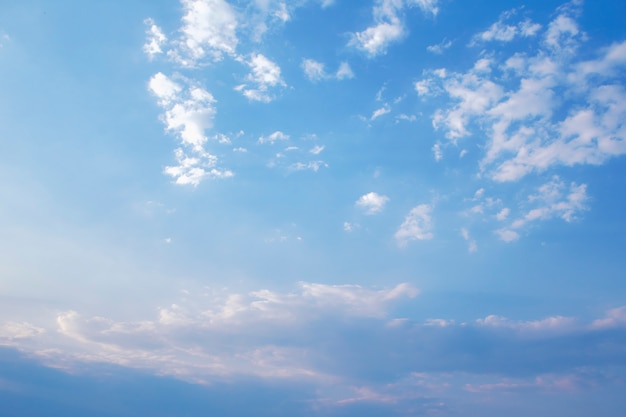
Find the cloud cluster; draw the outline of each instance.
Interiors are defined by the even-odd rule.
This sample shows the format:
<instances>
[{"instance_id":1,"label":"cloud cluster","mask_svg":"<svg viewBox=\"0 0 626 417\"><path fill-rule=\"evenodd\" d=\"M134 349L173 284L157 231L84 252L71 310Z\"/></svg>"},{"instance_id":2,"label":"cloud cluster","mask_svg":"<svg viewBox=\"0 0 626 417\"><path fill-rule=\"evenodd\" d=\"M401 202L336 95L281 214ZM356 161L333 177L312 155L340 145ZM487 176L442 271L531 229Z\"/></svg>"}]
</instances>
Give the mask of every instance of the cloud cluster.
<instances>
[{"instance_id":1,"label":"cloud cluster","mask_svg":"<svg viewBox=\"0 0 626 417\"><path fill-rule=\"evenodd\" d=\"M292 292L280 292L264 289L241 293L206 288L196 293L187 291L174 303L157 309L156 316L145 320L121 321L99 316L86 317L75 311L61 311L37 324L17 321L0 324L0 344L17 348L52 365L71 369L89 363L109 363L203 384L228 378L232 381L252 377L268 380L306 381L318 387L316 401L337 406L360 402L395 403L415 398L415 390L426 396L446 396L457 390L472 392L509 391L532 387L540 391L577 390L599 381L592 373L599 375L617 371L626 359L621 343L626 329L626 306L609 310L604 317L589 321L557 315L531 320L512 320L495 314L469 321L442 319L411 320L393 315L393 306L416 297L419 290L407 283L384 289L373 289L355 285L333 285L303 282ZM604 379L603 384L615 384Z\"/></svg>"},{"instance_id":2,"label":"cloud cluster","mask_svg":"<svg viewBox=\"0 0 626 417\"><path fill-rule=\"evenodd\" d=\"M438 5L438 0L378 0L375 5L372 12L375 24L360 32L354 33L350 44L366 52L369 57L374 57L385 53L389 45L403 39L406 35L407 31L400 17L401 11L407 7L418 6L425 14L434 16L438 14L439 10Z\"/></svg>"},{"instance_id":3,"label":"cloud cluster","mask_svg":"<svg viewBox=\"0 0 626 417\"><path fill-rule=\"evenodd\" d=\"M445 69L433 70L428 77L416 83L416 90L420 96L443 95L450 99L450 106L438 109L433 116L434 128L445 131L445 136L454 144L468 137L485 138L485 153L480 162L480 172L499 182L516 181L531 173L539 173L558 166L570 166L578 164L600 164L611 157L626 153L626 130L621 122L626 116L626 93L618 78L626 67L626 43L616 43L600 50L594 59L583 59L576 52L587 36L579 29L576 19L578 9L576 3L558 9L558 16L542 32L539 26L526 20L506 26L500 21L473 39L507 42L518 36L537 38L530 52L509 53L502 59L502 52L484 52L468 72L451 72ZM515 13L507 13L509 20Z\"/></svg>"},{"instance_id":4,"label":"cloud cluster","mask_svg":"<svg viewBox=\"0 0 626 417\"><path fill-rule=\"evenodd\" d=\"M229 177L233 175L231 171L217 168L217 157L206 151L205 146L208 139L204 132L213 126L213 120L216 112L214 106L215 100L211 94L200 87L194 85L184 86L159 72L152 77L149 82L149 89L154 94L164 111L162 118L167 130L175 133L180 140L180 147L175 150L177 165L165 167L165 173L174 178L175 183L197 186L202 180L208 177L219 178Z\"/></svg>"}]
</instances>

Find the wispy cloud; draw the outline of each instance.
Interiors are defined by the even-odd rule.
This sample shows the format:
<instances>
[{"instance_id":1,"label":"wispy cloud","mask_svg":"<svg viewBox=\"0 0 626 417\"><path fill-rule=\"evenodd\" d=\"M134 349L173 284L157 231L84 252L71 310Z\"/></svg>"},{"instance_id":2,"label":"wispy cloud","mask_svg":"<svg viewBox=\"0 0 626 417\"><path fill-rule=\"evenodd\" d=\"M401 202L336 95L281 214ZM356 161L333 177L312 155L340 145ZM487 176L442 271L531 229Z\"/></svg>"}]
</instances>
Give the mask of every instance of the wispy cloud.
<instances>
[{"instance_id":1,"label":"wispy cloud","mask_svg":"<svg viewBox=\"0 0 626 417\"><path fill-rule=\"evenodd\" d=\"M396 240L399 246L404 247L411 241L416 240L428 240L433 238L434 236L432 232L433 225L432 218L433 205L423 204L415 207L408 213L403 222L395 234Z\"/></svg>"}]
</instances>

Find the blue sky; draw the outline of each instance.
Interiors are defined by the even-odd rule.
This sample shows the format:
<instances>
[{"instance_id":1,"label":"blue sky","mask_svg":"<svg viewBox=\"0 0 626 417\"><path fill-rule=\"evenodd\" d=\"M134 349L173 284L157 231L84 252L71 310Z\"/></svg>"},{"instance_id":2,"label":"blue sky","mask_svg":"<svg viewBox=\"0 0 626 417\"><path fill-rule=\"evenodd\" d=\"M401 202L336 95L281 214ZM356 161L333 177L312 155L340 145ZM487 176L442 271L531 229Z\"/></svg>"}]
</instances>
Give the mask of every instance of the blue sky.
<instances>
[{"instance_id":1,"label":"blue sky","mask_svg":"<svg viewBox=\"0 0 626 417\"><path fill-rule=\"evenodd\" d=\"M0 194L0 397L12 416L47 412L56 415L260 415L623 416L626 408L622 393L626 379L626 220L626 124L626 5L616 1L477 1L470 5L454 0L255 0L172 0L121 2L10 0L0 4L0 172L4 179Z\"/></svg>"}]
</instances>

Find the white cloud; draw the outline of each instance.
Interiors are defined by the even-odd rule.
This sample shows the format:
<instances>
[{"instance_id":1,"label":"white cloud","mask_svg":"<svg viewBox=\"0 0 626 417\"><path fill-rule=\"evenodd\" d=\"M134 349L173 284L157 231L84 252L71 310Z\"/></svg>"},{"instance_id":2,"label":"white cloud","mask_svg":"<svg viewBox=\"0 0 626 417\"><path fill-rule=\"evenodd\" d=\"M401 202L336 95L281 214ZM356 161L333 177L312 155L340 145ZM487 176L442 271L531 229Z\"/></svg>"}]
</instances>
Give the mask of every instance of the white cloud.
<instances>
[{"instance_id":1,"label":"white cloud","mask_svg":"<svg viewBox=\"0 0 626 417\"><path fill-rule=\"evenodd\" d=\"M216 111L214 106L215 100L211 94L200 87L192 85L185 88L162 73L157 73L150 80L148 85L149 89L156 97L159 105L163 108L164 112L161 118L167 130L175 133L180 140L181 148L176 149L175 153L177 165L164 168L164 173L174 178L176 184L197 186L204 178L225 178L233 176L232 171L219 169L217 165L217 157L205 150L205 145L208 139L205 132L213 127L213 122Z\"/></svg>"},{"instance_id":2,"label":"white cloud","mask_svg":"<svg viewBox=\"0 0 626 417\"><path fill-rule=\"evenodd\" d=\"M225 0L181 0L185 14L182 19L183 23L181 28L182 38L179 42L178 49L171 51L172 56L180 63L185 66L194 66L199 61L207 57L216 61L221 60L224 53L235 57L238 40L236 33L238 24L235 12Z\"/></svg>"},{"instance_id":3,"label":"white cloud","mask_svg":"<svg viewBox=\"0 0 626 417\"><path fill-rule=\"evenodd\" d=\"M31 338L36 337L46 332L46 330L40 327L28 322L8 322L1 327L0 328L0 345L2 345L2 338L9 342L20 339L27 339Z\"/></svg>"},{"instance_id":4,"label":"white cloud","mask_svg":"<svg viewBox=\"0 0 626 417\"><path fill-rule=\"evenodd\" d=\"M609 310L604 318L593 321L590 327L593 329L604 329L618 327L626 327L626 305L621 307Z\"/></svg>"},{"instance_id":5,"label":"white cloud","mask_svg":"<svg viewBox=\"0 0 626 417\"><path fill-rule=\"evenodd\" d=\"M305 59L302 63L302 67L308 79L312 81L318 81L323 79L327 77L324 68L324 64L314 60L310 59Z\"/></svg>"},{"instance_id":6,"label":"white cloud","mask_svg":"<svg viewBox=\"0 0 626 417\"><path fill-rule=\"evenodd\" d=\"M520 237L518 233L512 230L506 229L499 229L494 232L499 236L501 240L508 243L519 239L519 237Z\"/></svg>"},{"instance_id":7,"label":"white cloud","mask_svg":"<svg viewBox=\"0 0 626 417\"><path fill-rule=\"evenodd\" d=\"M281 2L282 3L279 3L278 9L274 12L274 16L276 17L284 23L284 22L290 21L291 17L287 8L286 4Z\"/></svg>"},{"instance_id":8,"label":"white cloud","mask_svg":"<svg viewBox=\"0 0 626 417\"><path fill-rule=\"evenodd\" d=\"M346 221L343 225L343 230L346 232L350 233L354 231L360 227L358 224L352 223Z\"/></svg>"},{"instance_id":9,"label":"white cloud","mask_svg":"<svg viewBox=\"0 0 626 417\"><path fill-rule=\"evenodd\" d=\"M354 78L354 74L350 66L347 62L342 62L339 67L335 75L335 76L338 80Z\"/></svg>"},{"instance_id":10,"label":"white cloud","mask_svg":"<svg viewBox=\"0 0 626 417\"><path fill-rule=\"evenodd\" d=\"M298 171L309 170L316 172L322 167L328 168L328 164L326 162L319 160L314 161L304 162L297 162L289 166L290 170Z\"/></svg>"},{"instance_id":11,"label":"white cloud","mask_svg":"<svg viewBox=\"0 0 626 417\"><path fill-rule=\"evenodd\" d=\"M557 316L548 317L540 320L526 321L512 321L504 317L494 315L490 315L482 319L476 320L476 323L480 326L500 328L508 328L524 332L547 332L554 335L555 333L573 331L578 329L575 319L571 317Z\"/></svg>"},{"instance_id":12,"label":"white cloud","mask_svg":"<svg viewBox=\"0 0 626 417\"><path fill-rule=\"evenodd\" d=\"M163 53L162 46L167 42L167 38L162 31L160 27L156 25L153 19L148 18L144 22L148 27L146 32L147 36L147 40L143 47L144 52L152 59L155 55Z\"/></svg>"},{"instance_id":13,"label":"white cloud","mask_svg":"<svg viewBox=\"0 0 626 417\"><path fill-rule=\"evenodd\" d=\"M556 176L548 182L539 187L537 194L529 195L527 203L530 207L526 209L525 213L510 223L508 227L499 229L496 232L502 240L509 242L518 239L520 235L515 231L525 227L534 222L548 220L554 218L560 218L566 222L570 222L576 219L579 213L587 209L586 204L588 200L585 184L580 185L572 182L568 185ZM497 219L502 222L508 217L510 210L506 208L497 214Z\"/></svg>"},{"instance_id":14,"label":"white cloud","mask_svg":"<svg viewBox=\"0 0 626 417\"><path fill-rule=\"evenodd\" d=\"M309 153L316 155L320 154L325 148L325 146L321 145L316 145L316 146L309 150Z\"/></svg>"},{"instance_id":15,"label":"white cloud","mask_svg":"<svg viewBox=\"0 0 626 417\"><path fill-rule=\"evenodd\" d=\"M509 11L502 13L498 21L492 25L485 31L475 35L470 45L474 45L481 42L497 41L504 42L509 42L513 40L517 37L528 37L535 36L541 28L542 26L527 19L520 22L512 24L506 22L516 15L518 10L514 9Z\"/></svg>"},{"instance_id":16,"label":"white cloud","mask_svg":"<svg viewBox=\"0 0 626 417\"><path fill-rule=\"evenodd\" d=\"M452 46L452 41L445 39L443 41L438 44L431 45L426 48L429 52L436 54L443 54L443 52Z\"/></svg>"},{"instance_id":17,"label":"white cloud","mask_svg":"<svg viewBox=\"0 0 626 417\"><path fill-rule=\"evenodd\" d=\"M243 95L252 101L270 102L273 98L269 92L270 87L285 86L285 84L281 77L281 70L279 66L261 54L253 54L247 64L251 67L251 72L246 79L256 85L250 88L245 84L235 87L235 90L241 91Z\"/></svg>"},{"instance_id":18,"label":"white cloud","mask_svg":"<svg viewBox=\"0 0 626 417\"><path fill-rule=\"evenodd\" d=\"M376 110L375 110L370 118L371 122L372 121L383 115L390 113L391 110L388 105L386 105Z\"/></svg>"},{"instance_id":19,"label":"white cloud","mask_svg":"<svg viewBox=\"0 0 626 417\"><path fill-rule=\"evenodd\" d=\"M430 14L434 16L438 15L439 9L438 4L440 0L407 0L408 5L416 5L420 7L424 13Z\"/></svg>"},{"instance_id":20,"label":"white cloud","mask_svg":"<svg viewBox=\"0 0 626 417\"><path fill-rule=\"evenodd\" d=\"M217 158L213 155L201 152L194 152L194 156L188 156L183 149L179 148L175 150L177 165L173 166L169 166L164 169L164 173L174 178L175 183L181 185L188 185L197 186L205 179L209 178L214 179L229 178L234 175L232 171L228 170L224 170L216 168L217 162Z\"/></svg>"},{"instance_id":21,"label":"white cloud","mask_svg":"<svg viewBox=\"0 0 626 417\"><path fill-rule=\"evenodd\" d=\"M435 143L432 148L433 154L436 161L438 162L443 158L443 154L440 143Z\"/></svg>"},{"instance_id":22,"label":"white cloud","mask_svg":"<svg viewBox=\"0 0 626 417\"><path fill-rule=\"evenodd\" d=\"M433 126L444 131L447 138L456 145L460 139L470 136L477 137L477 130L486 139L485 154L480 163L480 172L499 182L516 181L533 172L542 172L559 165L570 166L578 164L601 164L611 157L626 154L626 128L618 121L626 119L626 89L615 79L618 69L626 68L626 42L617 43L600 50L596 58L582 61L574 53L584 37L572 15L576 12L571 7L562 9L544 32L544 41L529 52L512 54L500 60L493 58L502 54L483 52L473 68L464 73L439 72L431 71L431 76L415 84L418 95L445 94L450 100L450 105L437 110L433 116ZM515 33L523 37L523 27L529 33L536 34L535 29L529 30L527 22L513 25Z\"/></svg>"},{"instance_id":23,"label":"white cloud","mask_svg":"<svg viewBox=\"0 0 626 417\"><path fill-rule=\"evenodd\" d=\"M471 239L469 231L465 228L462 228L460 232L464 240L468 242L468 252L473 253L477 251L478 249L477 243L475 240Z\"/></svg>"},{"instance_id":24,"label":"white cloud","mask_svg":"<svg viewBox=\"0 0 626 417\"><path fill-rule=\"evenodd\" d=\"M315 82L322 80L334 79L339 80L355 78L351 68L347 62L342 62L335 74L330 74L325 71L325 66L323 63L310 59L304 59L302 63L302 68L309 80Z\"/></svg>"},{"instance_id":25,"label":"white cloud","mask_svg":"<svg viewBox=\"0 0 626 417\"><path fill-rule=\"evenodd\" d=\"M354 34L350 44L364 51L371 57L385 53L388 45L401 39L405 36L405 30L397 14L403 7L402 0L379 0L377 5L373 8L373 13L375 24L363 31Z\"/></svg>"},{"instance_id":26,"label":"white cloud","mask_svg":"<svg viewBox=\"0 0 626 417\"><path fill-rule=\"evenodd\" d=\"M510 209L508 208L503 208L496 216L496 217L498 221L502 221L506 220L510 213Z\"/></svg>"},{"instance_id":27,"label":"white cloud","mask_svg":"<svg viewBox=\"0 0 626 417\"><path fill-rule=\"evenodd\" d=\"M54 364L63 363L66 367L76 362L98 362L148 370L160 375L169 375L196 383L206 383L219 376L255 376L265 378L300 378L328 380L307 355L313 349L284 344L284 334L299 329L306 334L328 321L366 319L379 321L382 328L388 320L390 307L401 300L417 297L419 291L410 284L404 283L385 289L370 289L355 285L334 285L300 282L294 292L277 292L266 289L241 293L204 289L200 295L187 291L174 303L158 308L156 317L139 321L117 321L99 316L86 317L75 311L68 311L57 313L54 321L46 317L47 329L25 322L9 322L0 327L0 345L17 346Z\"/></svg>"},{"instance_id":28,"label":"white cloud","mask_svg":"<svg viewBox=\"0 0 626 417\"><path fill-rule=\"evenodd\" d=\"M389 199L387 196L378 194L374 192L370 192L362 196L357 200L355 204L356 206L365 210L365 214L372 215L380 213L384 208Z\"/></svg>"},{"instance_id":29,"label":"white cloud","mask_svg":"<svg viewBox=\"0 0 626 417\"><path fill-rule=\"evenodd\" d=\"M409 241L416 240L428 240L433 238L432 229L432 217L431 217L433 206L426 204L415 206L408 214L395 235L396 240L401 247L406 245Z\"/></svg>"},{"instance_id":30,"label":"white cloud","mask_svg":"<svg viewBox=\"0 0 626 417\"><path fill-rule=\"evenodd\" d=\"M263 136L259 137L258 142L258 143L263 144L268 143L273 144L277 141L282 141L287 140L291 137L290 136L280 131L276 131L271 134L267 136Z\"/></svg>"}]
</instances>

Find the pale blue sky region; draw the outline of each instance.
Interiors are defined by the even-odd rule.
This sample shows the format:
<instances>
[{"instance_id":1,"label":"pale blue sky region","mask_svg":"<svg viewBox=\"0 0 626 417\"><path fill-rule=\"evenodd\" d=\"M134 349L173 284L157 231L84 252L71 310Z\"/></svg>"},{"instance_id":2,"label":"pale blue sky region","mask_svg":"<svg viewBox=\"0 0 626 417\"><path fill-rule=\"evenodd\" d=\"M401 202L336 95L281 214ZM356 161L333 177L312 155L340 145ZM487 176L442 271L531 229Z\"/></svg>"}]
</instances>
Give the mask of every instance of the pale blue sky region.
<instances>
[{"instance_id":1,"label":"pale blue sky region","mask_svg":"<svg viewBox=\"0 0 626 417\"><path fill-rule=\"evenodd\" d=\"M385 0L361 2L344 0L254 1L196 0L109 2L10 0L0 4L0 172L4 181L0 191L0 400L7 415L262 415L623 416L626 369L626 221L626 124L626 5L617 1L523 1Z\"/></svg>"}]
</instances>

